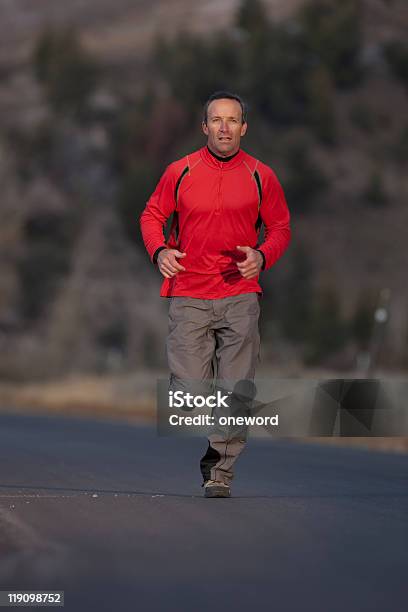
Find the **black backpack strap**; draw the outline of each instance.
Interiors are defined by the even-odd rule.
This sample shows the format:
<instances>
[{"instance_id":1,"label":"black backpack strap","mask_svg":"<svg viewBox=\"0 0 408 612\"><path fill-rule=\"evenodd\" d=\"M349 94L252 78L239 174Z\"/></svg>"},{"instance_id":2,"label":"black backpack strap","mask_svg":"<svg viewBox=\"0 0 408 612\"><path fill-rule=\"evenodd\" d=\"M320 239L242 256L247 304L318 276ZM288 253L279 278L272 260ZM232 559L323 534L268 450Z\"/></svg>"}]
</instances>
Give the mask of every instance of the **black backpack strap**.
<instances>
[{"instance_id":1,"label":"black backpack strap","mask_svg":"<svg viewBox=\"0 0 408 612\"><path fill-rule=\"evenodd\" d=\"M174 246L178 244L179 232L178 210L179 192L181 184L186 175L190 173L190 162L188 154L186 157L186 164L176 182L174 193L175 207L170 224L170 228L167 242L169 243L173 240Z\"/></svg>"},{"instance_id":2,"label":"black backpack strap","mask_svg":"<svg viewBox=\"0 0 408 612\"><path fill-rule=\"evenodd\" d=\"M189 167L190 166L186 165L183 170L178 179L176 183L174 194L174 198L176 205L176 211L178 207L178 196L181 183L184 178L189 171Z\"/></svg>"}]
</instances>

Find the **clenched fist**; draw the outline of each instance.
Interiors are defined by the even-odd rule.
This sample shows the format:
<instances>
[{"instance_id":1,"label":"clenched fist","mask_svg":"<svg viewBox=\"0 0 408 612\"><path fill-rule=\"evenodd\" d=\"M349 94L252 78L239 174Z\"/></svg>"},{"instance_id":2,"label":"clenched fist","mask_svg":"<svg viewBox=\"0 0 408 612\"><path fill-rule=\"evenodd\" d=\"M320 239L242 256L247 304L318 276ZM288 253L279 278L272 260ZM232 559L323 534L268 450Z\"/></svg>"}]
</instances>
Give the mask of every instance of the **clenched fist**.
<instances>
[{"instance_id":1,"label":"clenched fist","mask_svg":"<svg viewBox=\"0 0 408 612\"><path fill-rule=\"evenodd\" d=\"M246 254L246 260L237 263L237 266L242 276L247 279L251 279L257 277L259 274L263 265L263 258L262 254L258 251L248 246L237 246L237 249Z\"/></svg>"},{"instance_id":2,"label":"clenched fist","mask_svg":"<svg viewBox=\"0 0 408 612\"><path fill-rule=\"evenodd\" d=\"M159 269L163 276L167 278L171 278L175 276L179 271L185 271L185 269L182 265L178 263L177 259L185 257L187 253L182 253L176 249L164 249L159 252L157 259L157 262Z\"/></svg>"}]
</instances>

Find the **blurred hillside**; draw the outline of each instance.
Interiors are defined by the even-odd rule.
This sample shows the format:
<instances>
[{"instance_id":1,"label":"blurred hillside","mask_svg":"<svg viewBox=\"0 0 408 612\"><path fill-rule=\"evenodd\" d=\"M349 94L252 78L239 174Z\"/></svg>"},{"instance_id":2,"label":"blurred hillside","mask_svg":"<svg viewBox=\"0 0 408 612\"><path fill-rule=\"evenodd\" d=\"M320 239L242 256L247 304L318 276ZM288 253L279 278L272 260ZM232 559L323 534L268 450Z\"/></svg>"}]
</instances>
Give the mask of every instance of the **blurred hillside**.
<instances>
[{"instance_id":1,"label":"blurred hillside","mask_svg":"<svg viewBox=\"0 0 408 612\"><path fill-rule=\"evenodd\" d=\"M44 379L75 372L118 372L163 367L167 304L159 297L160 275L151 265L141 243L137 219L166 164L203 144L200 128L201 105L214 89L225 88L240 92L250 104L249 130L242 147L272 166L283 184L293 219L293 244L278 266L262 278L265 295L262 322L265 359L273 362L353 369L357 355L364 355L378 340L372 322L380 290L389 288L389 320L384 328L378 366L400 371L408 366L408 293L405 280L408 257L405 234L408 223L407 195L408 125L406 114L408 80L407 3L403 0L225 1L192 3L181 0L143 2L118 1L4 0L0 4L0 346L0 377L13 380Z\"/></svg>"},{"instance_id":2,"label":"blurred hillside","mask_svg":"<svg viewBox=\"0 0 408 612\"><path fill-rule=\"evenodd\" d=\"M182 29L192 33L205 35L231 26L240 3L239 0L209 0L200 3L188 2L184 0L117 0L113 2L109 0L73 0L66 2L59 0L3 0L0 4L1 18L0 22L1 56L16 66L29 62L33 40L45 26L60 28L69 24L80 30L84 45L106 63L120 63L127 59L134 63L135 54L148 52L151 47L152 39L163 31L174 36ZM274 19L282 20L291 15L295 9L303 4L305 0L266 0L264 4L269 16Z\"/></svg>"}]
</instances>

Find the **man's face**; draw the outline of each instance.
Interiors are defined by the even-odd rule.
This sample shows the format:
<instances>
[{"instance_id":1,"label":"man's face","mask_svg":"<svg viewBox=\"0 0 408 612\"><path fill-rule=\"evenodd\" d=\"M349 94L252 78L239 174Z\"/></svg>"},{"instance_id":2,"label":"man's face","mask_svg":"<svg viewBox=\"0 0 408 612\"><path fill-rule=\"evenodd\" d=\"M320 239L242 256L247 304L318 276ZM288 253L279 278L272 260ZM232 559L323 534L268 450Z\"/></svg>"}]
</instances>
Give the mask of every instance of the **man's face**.
<instances>
[{"instance_id":1,"label":"man's face","mask_svg":"<svg viewBox=\"0 0 408 612\"><path fill-rule=\"evenodd\" d=\"M203 122L202 126L203 132L208 136L207 143L210 149L216 154L223 157L227 157L234 154L239 150L241 137L247 132L247 124L242 122L242 112L240 102L230 99L218 99L211 102L208 108L207 124Z\"/></svg>"}]
</instances>

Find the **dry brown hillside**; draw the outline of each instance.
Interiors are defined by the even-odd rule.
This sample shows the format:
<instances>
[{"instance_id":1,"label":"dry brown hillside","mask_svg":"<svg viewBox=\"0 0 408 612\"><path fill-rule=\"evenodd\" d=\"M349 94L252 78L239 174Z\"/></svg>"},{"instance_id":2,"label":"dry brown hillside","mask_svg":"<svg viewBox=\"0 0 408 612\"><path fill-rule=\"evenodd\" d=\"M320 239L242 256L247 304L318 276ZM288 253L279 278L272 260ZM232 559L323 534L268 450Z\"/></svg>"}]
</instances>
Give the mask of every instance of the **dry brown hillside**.
<instances>
[{"instance_id":1,"label":"dry brown hillside","mask_svg":"<svg viewBox=\"0 0 408 612\"><path fill-rule=\"evenodd\" d=\"M29 55L31 42L45 25L61 26L70 23L81 29L87 46L107 61L121 60L146 49L157 32L175 33L181 29L204 34L229 26L240 0L209 0L199 3L182 0L137 0L118 0L114 3L110 0L74 0L67 2L60 0L3 0L0 4L0 47L2 57L8 60L12 59L17 63L26 61ZM290 15L304 0L269 0L265 3L271 16L276 19L283 19Z\"/></svg>"},{"instance_id":2,"label":"dry brown hillside","mask_svg":"<svg viewBox=\"0 0 408 612\"><path fill-rule=\"evenodd\" d=\"M144 83L138 72L157 34L176 35L180 28L203 36L232 26L239 0L208 0L197 3L185 0L86 0L0 0L0 376L17 379L54 377L69 372L101 372L163 366L167 303L159 298L160 277L144 253L129 242L117 218L117 187L106 162L110 148L109 134L103 122L79 126L60 116L57 126L42 89L32 71L32 52L39 35L47 27L75 26L85 49L106 69L107 79L97 92L98 104L113 113L121 106L114 82L130 72L129 89L136 82L143 91ZM408 362L408 309L406 229L408 225L408 178L403 135L408 133L406 87L391 75L382 55L382 45L394 39L404 40L408 25L408 3L404 0L363 0L363 60L368 69L364 82L358 88L335 91L334 112L338 135L335 147L329 147L311 137L307 154L325 176L330 188L318 207L307 215L293 214L293 247L302 243L314 269L314 287L332 287L339 293L343 316L351 317L361 290L391 289L388 347L399 357L389 365L404 368ZM290 126L279 137L279 147L256 116L257 143L248 135L245 147L257 146L265 152L285 188L291 178L281 149L302 140L305 130L300 126ZM37 171L32 139L37 127L51 126L59 143L52 172ZM274 340L274 300L290 273L292 262L290 252L265 280L268 298L264 307ZM264 0L270 18L280 23L292 17L305 0ZM40 293L48 287L45 271L49 264L58 280L45 295L52 295L36 313ZM296 360L297 349L274 343L269 356L276 360L278 354ZM35 243L37 222L51 225L46 246ZM378 192L384 193L385 205L366 206L363 200L367 191L375 203ZM177 103L165 131L181 120ZM354 345L345 350L348 367L353 363ZM34 288L31 295L23 292L22 279ZM193 137L184 141L186 147L199 141ZM165 154L174 154L170 142ZM66 251L57 248L66 241ZM397 147L404 151L396 158ZM164 154L160 166L168 162ZM69 167L69 174L58 171Z\"/></svg>"}]
</instances>

